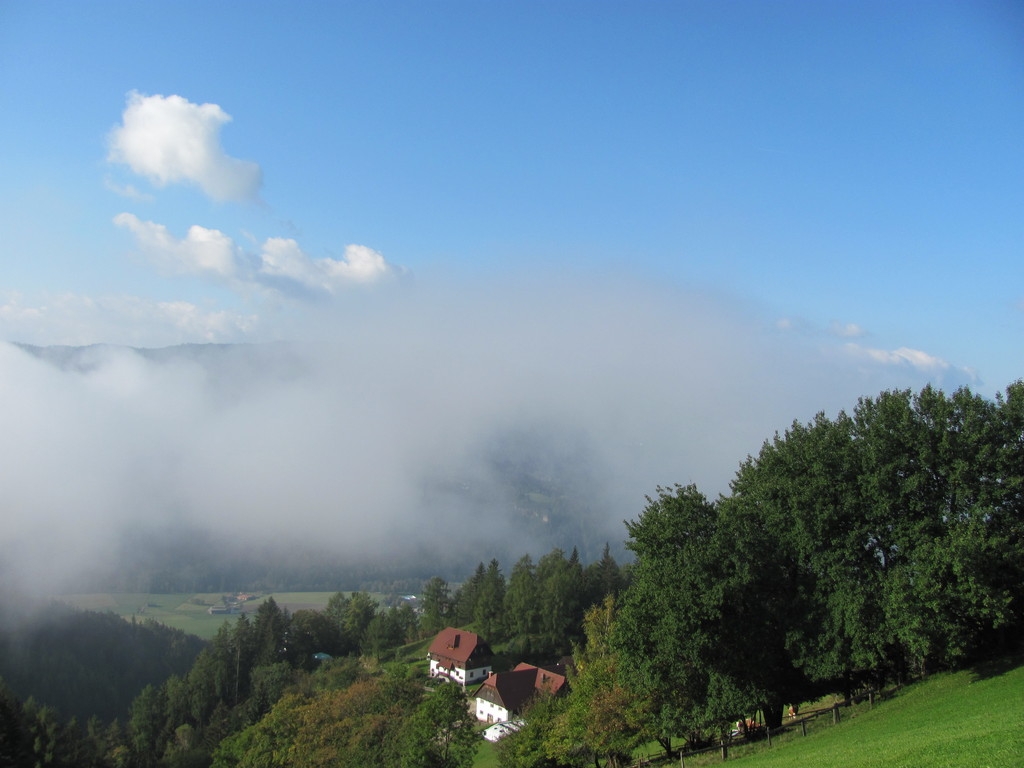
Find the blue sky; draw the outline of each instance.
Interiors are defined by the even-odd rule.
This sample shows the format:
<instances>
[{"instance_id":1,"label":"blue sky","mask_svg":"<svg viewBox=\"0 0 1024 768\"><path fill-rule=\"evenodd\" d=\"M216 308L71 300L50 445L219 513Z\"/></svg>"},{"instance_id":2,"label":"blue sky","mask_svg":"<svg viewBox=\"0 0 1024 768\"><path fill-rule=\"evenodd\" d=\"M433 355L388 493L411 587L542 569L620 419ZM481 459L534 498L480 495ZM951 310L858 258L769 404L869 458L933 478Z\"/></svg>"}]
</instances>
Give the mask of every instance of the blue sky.
<instances>
[{"instance_id":1,"label":"blue sky","mask_svg":"<svg viewBox=\"0 0 1024 768\"><path fill-rule=\"evenodd\" d=\"M801 334L845 334L842 342L877 351L913 350L971 374L965 379L990 392L1021 376L1024 357L1024 141L1024 12L1014 3L681 2L427 3L4 3L0 8L0 95L4 108L0 225L3 232L0 332L7 339L44 343L226 341L287 335L278 320L280 286L231 286L211 275L165 265L114 218L126 213L182 241L193 225L220 232L253 259L271 237L292 240L307 261L344 261L347 245L363 245L415 280L622 277L726 296L761 319ZM214 105L229 118L206 127L225 157L254 164L261 183L220 200L186 175L161 180L113 156L110 136L123 122L131 94ZM101 322L73 300L134 299L137 313L156 302L182 302L199 308L194 325L166 327L170 317L119 330L116 309ZM201 315L220 311L249 319L205 326Z\"/></svg>"},{"instance_id":2,"label":"blue sky","mask_svg":"<svg viewBox=\"0 0 1024 768\"><path fill-rule=\"evenodd\" d=\"M1016 2L173 2L0 2L0 341L40 344L159 346L201 342L292 341L303 365L254 377L253 386L223 389L188 365L159 365L123 350L106 353L81 371L56 371L0 342L0 463L7 471L4 540L29 562L105 556L110 542L82 546L90 532L150 516L220 521L225 530L309 530L362 551L395 538L423 508L423 489L442 481L487 488L486 446L517 428L590 468L597 516L618 531L657 484L694 482L709 495L725 491L738 464L776 431L892 387L969 386L990 397L1024 375L1024 12ZM477 508L450 517L451 527L476 529Z\"/></svg>"}]
</instances>

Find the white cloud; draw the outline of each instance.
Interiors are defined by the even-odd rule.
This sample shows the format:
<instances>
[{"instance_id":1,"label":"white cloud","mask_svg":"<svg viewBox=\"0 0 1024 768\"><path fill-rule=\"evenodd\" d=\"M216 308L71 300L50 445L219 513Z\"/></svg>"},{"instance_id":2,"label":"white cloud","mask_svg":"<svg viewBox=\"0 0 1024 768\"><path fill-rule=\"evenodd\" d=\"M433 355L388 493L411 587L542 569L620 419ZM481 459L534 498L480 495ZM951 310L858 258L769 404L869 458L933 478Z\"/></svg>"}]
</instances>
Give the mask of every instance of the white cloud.
<instances>
[{"instance_id":1,"label":"white cloud","mask_svg":"<svg viewBox=\"0 0 1024 768\"><path fill-rule=\"evenodd\" d=\"M911 373L915 379L922 377L941 386L974 386L979 382L977 371L969 367L954 365L942 358L923 351L903 346L892 350L865 347L851 342L844 345L843 349L849 357L855 360L867 361L883 369L888 369L894 372L902 371ZM914 386L910 381L898 386Z\"/></svg>"},{"instance_id":2,"label":"white cloud","mask_svg":"<svg viewBox=\"0 0 1024 768\"><path fill-rule=\"evenodd\" d=\"M318 262L329 275L335 280L358 282L373 282L392 273L392 269L385 260L382 254L366 246L354 244L346 246L343 260L325 259Z\"/></svg>"},{"instance_id":3,"label":"white cloud","mask_svg":"<svg viewBox=\"0 0 1024 768\"><path fill-rule=\"evenodd\" d=\"M74 293L41 297L33 302L18 294L0 299L0 338L38 345L86 345L102 343L153 347L196 342L234 342L250 340L258 334L262 326L259 317L254 314L201 307L186 301L157 301L131 296L112 296L90 297Z\"/></svg>"},{"instance_id":4,"label":"white cloud","mask_svg":"<svg viewBox=\"0 0 1024 768\"><path fill-rule=\"evenodd\" d=\"M380 253L368 247L354 244L346 246L344 258L340 260L328 258L313 260L306 255L295 240L288 238L269 238L262 247L260 273L265 276L288 279L306 288L334 294L338 289L353 283L371 283L393 275L395 271Z\"/></svg>"},{"instance_id":5,"label":"white cloud","mask_svg":"<svg viewBox=\"0 0 1024 768\"><path fill-rule=\"evenodd\" d=\"M129 93L121 124L109 136L109 161L127 165L135 173L144 176L157 186L180 182L196 184L208 196L219 201L256 199L262 180L262 171L257 163L232 157L226 154L220 143L219 133L222 125L232 119L216 104L194 104L180 96L144 95L134 91Z\"/></svg>"},{"instance_id":6,"label":"white cloud","mask_svg":"<svg viewBox=\"0 0 1024 768\"><path fill-rule=\"evenodd\" d=\"M164 225L142 220L130 213L121 213L113 218L115 224L132 232L144 252L158 267L162 272L172 274L206 274L228 279L236 273L238 252L232 239L218 230L195 225L190 227L185 238L177 240Z\"/></svg>"},{"instance_id":7,"label":"white cloud","mask_svg":"<svg viewBox=\"0 0 1024 768\"><path fill-rule=\"evenodd\" d=\"M247 259L234 241L221 231L196 225L191 226L183 239L175 238L163 224L141 220L131 213L120 213L113 220L115 224L133 233L143 253L163 274L208 276L227 281L243 293L253 288L276 290L294 293L294 288L333 295L345 287L355 284L369 284L392 276L402 271L390 265L380 253L363 245L347 245L343 259L310 259L294 239L274 237L266 239L261 248L258 269L254 274L249 268Z\"/></svg>"},{"instance_id":8,"label":"white cloud","mask_svg":"<svg viewBox=\"0 0 1024 768\"><path fill-rule=\"evenodd\" d=\"M307 286L316 284L316 276L311 262L301 250L297 242L293 239L276 237L267 239L262 248L260 272L265 275L276 277L285 278Z\"/></svg>"},{"instance_id":9,"label":"white cloud","mask_svg":"<svg viewBox=\"0 0 1024 768\"><path fill-rule=\"evenodd\" d=\"M126 306L142 320L175 329L179 334L179 338L209 342L247 338L259 325L258 317L224 310L207 310L189 302L181 301L146 302L138 300Z\"/></svg>"},{"instance_id":10,"label":"white cloud","mask_svg":"<svg viewBox=\"0 0 1024 768\"><path fill-rule=\"evenodd\" d=\"M850 344L846 347L856 355L864 356L882 364L891 365L908 365L923 372L937 373L949 370L950 364L946 361L922 351L904 347L892 350L871 349L854 344Z\"/></svg>"}]
</instances>

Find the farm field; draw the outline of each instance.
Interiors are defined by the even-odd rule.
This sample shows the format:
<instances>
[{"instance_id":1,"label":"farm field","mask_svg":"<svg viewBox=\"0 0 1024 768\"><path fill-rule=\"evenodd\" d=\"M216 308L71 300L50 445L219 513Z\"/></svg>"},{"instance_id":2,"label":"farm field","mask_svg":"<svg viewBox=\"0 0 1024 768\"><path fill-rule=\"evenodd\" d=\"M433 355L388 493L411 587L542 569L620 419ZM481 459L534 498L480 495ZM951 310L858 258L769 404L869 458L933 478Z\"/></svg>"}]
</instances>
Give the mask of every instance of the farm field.
<instances>
[{"instance_id":1,"label":"farm field","mask_svg":"<svg viewBox=\"0 0 1024 768\"><path fill-rule=\"evenodd\" d=\"M222 605L222 593L189 593L167 594L125 593L60 594L55 599L80 609L100 612L109 611L130 620L133 616L138 620L152 619L167 626L185 631L205 639L212 639L225 622L233 623L238 614L208 614L210 605ZM244 603L246 613L252 615L266 599L272 596L279 606L293 613L301 609L323 609L334 592L281 592L277 593L265 593ZM372 595L379 600L381 595Z\"/></svg>"}]
</instances>

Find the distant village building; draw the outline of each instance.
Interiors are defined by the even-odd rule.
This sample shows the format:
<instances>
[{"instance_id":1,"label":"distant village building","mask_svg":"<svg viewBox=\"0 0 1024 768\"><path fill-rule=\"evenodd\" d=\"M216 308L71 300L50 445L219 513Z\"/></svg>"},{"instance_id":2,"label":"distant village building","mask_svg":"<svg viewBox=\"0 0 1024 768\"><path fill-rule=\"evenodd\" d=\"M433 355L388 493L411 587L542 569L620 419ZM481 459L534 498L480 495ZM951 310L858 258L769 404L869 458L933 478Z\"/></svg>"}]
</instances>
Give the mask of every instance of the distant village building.
<instances>
[{"instance_id":1,"label":"distant village building","mask_svg":"<svg viewBox=\"0 0 1024 768\"><path fill-rule=\"evenodd\" d=\"M561 664L546 668L520 663L511 672L491 673L472 695L476 703L476 716L478 720L490 723L498 723L505 722L522 713L531 700L539 694L560 695L568 690L565 665Z\"/></svg>"},{"instance_id":2,"label":"distant village building","mask_svg":"<svg viewBox=\"0 0 1024 768\"><path fill-rule=\"evenodd\" d=\"M448 627L438 633L428 649L429 669L430 677L443 678L456 682L464 687L485 680L490 673L493 655L490 646L476 634L465 630Z\"/></svg>"}]
</instances>

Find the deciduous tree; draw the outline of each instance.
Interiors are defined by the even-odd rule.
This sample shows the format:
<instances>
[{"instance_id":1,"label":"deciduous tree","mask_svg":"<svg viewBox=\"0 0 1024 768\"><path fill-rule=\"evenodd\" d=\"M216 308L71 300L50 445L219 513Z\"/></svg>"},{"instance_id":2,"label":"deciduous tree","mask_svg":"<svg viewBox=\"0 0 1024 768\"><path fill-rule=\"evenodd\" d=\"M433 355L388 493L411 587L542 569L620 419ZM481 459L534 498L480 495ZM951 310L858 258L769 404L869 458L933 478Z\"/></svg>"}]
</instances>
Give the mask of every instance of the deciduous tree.
<instances>
[{"instance_id":1,"label":"deciduous tree","mask_svg":"<svg viewBox=\"0 0 1024 768\"><path fill-rule=\"evenodd\" d=\"M644 701L623 685L618 674L618 652L610 643L615 617L615 598L609 594L601 604L590 609L584 617L585 644L574 653L575 671L570 671L570 687L564 709L557 715L547 741L547 753L562 762L578 761L581 751L603 757L610 768L618 768L629 763L632 751L647 739L642 729L644 719Z\"/></svg>"},{"instance_id":2,"label":"deciduous tree","mask_svg":"<svg viewBox=\"0 0 1024 768\"><path fill-rule=\"evenodd\" d=\"M407 723L403 741L401 764L404 768L469 768L472 764L481 739L475 727L476 721L469 712L465 693L459 685L448 683L440 686L423 701Z\"/></svg>"}]
</instances>

